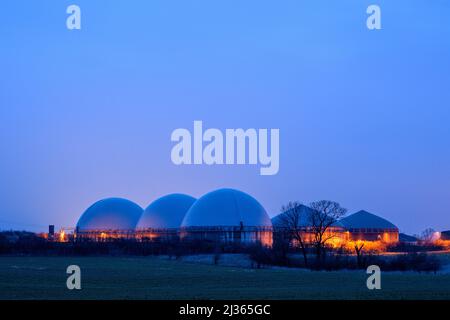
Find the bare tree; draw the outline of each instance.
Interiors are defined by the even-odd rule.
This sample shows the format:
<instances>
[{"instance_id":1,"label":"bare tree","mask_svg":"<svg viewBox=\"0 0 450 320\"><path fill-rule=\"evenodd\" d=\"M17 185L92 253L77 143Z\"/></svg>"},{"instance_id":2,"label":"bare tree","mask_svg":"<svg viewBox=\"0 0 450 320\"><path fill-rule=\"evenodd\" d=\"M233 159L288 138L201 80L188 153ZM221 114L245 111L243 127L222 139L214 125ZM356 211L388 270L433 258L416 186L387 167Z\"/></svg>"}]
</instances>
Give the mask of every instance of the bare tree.
<instances>
[{"instance_id":1,"label":"bare tree","mask_svg":"<svg viewBox=\"0 0 450 320\"><path fill-rule=\"evenodd\" d=\"M302 224L303 212L301 203L294 201L295 202L290 202L286 205L282 206L282 213L279 217L279 226L282 232L284 232L284 236L288 237L289 241L293 239L296 240L300 247L303 255L305 266L307 266L308 262L305 242L303 238L302 232L304 228Z\"/></svg>"},{"instance_id":2,"label":"bare tree","mask_svg":"<svg viewBox=\"0 0 450 320\"><path fill-rule=\"evenodd\" d=\"M420 239L426 243L432 243L434 239L435 241L436 234L435 230L431 228L428 228L422 232L420 238Z\"/></svg>"},{"instance_id":3,"label":"bare tree","mask_svg":"<svg viewBox=\"0 0 450 320\"><path fill-rule=\"evenodd\" d=\"M361 268L363 267L362 262L362 255L363 251L362 251L365 244L364 242L359 242L361 243L355 242L354 248L357 256L357 263L359 268Z\"/></svg>"},{"instance_id":4,"label":"bare tree","mask_svg":"<svg viewBox=\"0 0 450 320\"><path fill-rule=\"evenodd\" d=\"M324 250L326 243L330 240L336 236L332 232L328 232L333 225L342 217L347 213L347 209L341 207L339 203L333 201L325 200L319 200L321 201L312 202L310 205L312 212L310 215L310 227L312 234L313 239L312 242L316 250L317 260L319 262L323 255Z\"/></svg>"}]
</instances>

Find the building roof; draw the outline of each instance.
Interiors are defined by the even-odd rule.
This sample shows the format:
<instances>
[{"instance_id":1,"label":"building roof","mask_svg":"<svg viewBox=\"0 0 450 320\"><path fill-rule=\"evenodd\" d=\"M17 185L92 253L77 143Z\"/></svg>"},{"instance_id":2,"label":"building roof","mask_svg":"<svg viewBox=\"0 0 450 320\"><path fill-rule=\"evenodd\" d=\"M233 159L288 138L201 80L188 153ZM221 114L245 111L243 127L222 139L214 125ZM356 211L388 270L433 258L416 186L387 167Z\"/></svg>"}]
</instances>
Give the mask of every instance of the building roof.
<instances>
[{"instance_id":1,"label":"building roof","mask_svg":"<svg viewBox=\"0 0 450 320\"><path fill-rule=\"evenodd\" d=\"M387 220L376 215L363 210L361 210L347 217L342 219L339 221L345 228L350 229L363 229L367 228L378 229L398 229L396 226Z\"/></svg>"},{"instance_id":2,"label":"building roof","mask_svg":"<svg viewBox=\"0 0 450 320\"><path fill-rule=\"evenodd\" d=\"M450 231L442 231L441 234L441 239L444 240L450 240Z\"/></svg>"},{"instance_id":3,"label":"building roof","mask_svg":"<svg viewBox=\"0 0 450 320\"><path fill-rule=\"evenodd\" d=\"M399 241L402 242L417 242L418 240L415 236L411 236L403 233L400 233L399 236Z\"/></svg>"},{"instance_id":4,"label":"building roof","mask_svg":"<svg viewBox=\"0 0 450 320\"><path fill-rule=\"evenodd\" d=\"M219 189L206 194L197 200L188 211L182 223L182 227L219 227L221 226L268 227L272 226L271 220L262 205L253 197L241 191L233 189Z\"/></svg>"},{"instance_id":5,"label":"building roof","mask_svg":"<svg viewBox=\"0 0 450 320\"><path fill-rule=\"evenodd\" d=\"M299 208L299 217L300 219L298 223L298 227L310 227L312 224L311 220L311 216L314 212L315 211L311 208L300 203ZM271 219L274 227L283 227L283 222L282 218L285 213L286 215L286 212L282 212ZM334 227L343 227L341 223L338 221L334 223L331 225Z\"/></svg>"},{"instance_id":6,"label":"building roof","mask_svg":"<svg viewBox=\"0 0 450 320\"><path fill-rule=\"evenodd\" d=\"M142 214L143 210L140 206L129 200L120 198L108 198L99 201L90 206L81 216L77 224L78 231L99 230L134 230L138 221Z\"/></svg>"},{"instance_id":7,"label":"building roof","mask_svg":"<svg viewBox=\"0 0 450 320\"><path fill-rule=\"evenodd\" d=\"M141 229L153 228L158 229L165 229L180 228L183 219L187 212L196 200L196 199L188 195L182 194L169 194L154 201L146 208L139 221L136 228Z\"/></svg>"}]
</instances>

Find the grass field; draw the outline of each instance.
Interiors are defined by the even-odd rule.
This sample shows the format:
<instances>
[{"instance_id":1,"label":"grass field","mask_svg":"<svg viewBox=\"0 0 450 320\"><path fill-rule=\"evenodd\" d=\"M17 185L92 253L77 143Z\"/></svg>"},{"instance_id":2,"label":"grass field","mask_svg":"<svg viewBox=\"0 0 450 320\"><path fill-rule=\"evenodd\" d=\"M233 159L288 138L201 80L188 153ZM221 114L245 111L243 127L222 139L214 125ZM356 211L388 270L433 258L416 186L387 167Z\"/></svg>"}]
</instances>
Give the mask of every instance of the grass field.
<instances>
[{"instance_id":1,"label":"grass field","mask_svg":"<svg viewBox=\"0 0 450 320\"><path fill-rule=\"evenodd\" d=\"M450 299L450 274L440 274L388 273L382 274L382 290L371 291L366 288L366 275L364 271L326 272L317 272L281 269L249 269L186 263L146 257L0 257L0 299ZM82 290L69 291L66 287L66 267L72 264L80 265L82 273Z\"/></svg>"}]
</instances>

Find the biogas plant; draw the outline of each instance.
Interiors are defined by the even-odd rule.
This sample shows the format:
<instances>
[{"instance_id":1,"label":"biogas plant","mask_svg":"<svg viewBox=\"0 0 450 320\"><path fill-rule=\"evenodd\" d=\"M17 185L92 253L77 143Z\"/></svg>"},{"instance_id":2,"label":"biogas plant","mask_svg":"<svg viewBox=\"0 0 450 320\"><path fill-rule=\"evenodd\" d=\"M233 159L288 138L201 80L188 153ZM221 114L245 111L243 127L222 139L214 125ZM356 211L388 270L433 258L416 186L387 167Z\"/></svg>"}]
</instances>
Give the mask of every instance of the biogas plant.
<instances>
[{"instance_id":1,"label":"biogas plant","mask_svg":"<svg viewBox=\"0 0 450 320\"><path fill-rule=\"evenodd\" d=\"M220 189L208 193L197 199L185 194L170 194L155 200L144 210L134 202L120 198L109 198L98 201L89 207L81 216L71 236L78 241L111 241L122 239L141 241L203 241L245 244L260 244L264 246L272 246L273 239L284 233L282 224L284 211L271 219L265 209L255 198L244 192L233 189ZM334 223L328 230L333 236L335 244L347 241L382 241L388 243L398 242L399 238L399 230L394 224L380 217L365 211L359 211ZM301 205L302 214L298 226L307 242L311 235L311 226L308 217L315 213L311 208ZM62 231L56 239L64 241L67 236Z\"/></svg>"},{"instance_id":2,"label":"biogas plant","mask_svg":"<svg viewBox=\"0 0 450 320\"><path fill-rule=\"evenodd\" d=\"M101 200L95 203L84 212L78 222L75 231L76 237L98 240L107 239L136 239L144 241L185 240L201 240L218 242L251 243L257 242L270 246L272 242L272 223L267 213L258 201L246 193L232 189L220 189L209 193L197 199L185 194L172 194L164 196L154 201L144 210L134 203L128 200L117 198L112 198Z\"/></svg>"}]
</instances>

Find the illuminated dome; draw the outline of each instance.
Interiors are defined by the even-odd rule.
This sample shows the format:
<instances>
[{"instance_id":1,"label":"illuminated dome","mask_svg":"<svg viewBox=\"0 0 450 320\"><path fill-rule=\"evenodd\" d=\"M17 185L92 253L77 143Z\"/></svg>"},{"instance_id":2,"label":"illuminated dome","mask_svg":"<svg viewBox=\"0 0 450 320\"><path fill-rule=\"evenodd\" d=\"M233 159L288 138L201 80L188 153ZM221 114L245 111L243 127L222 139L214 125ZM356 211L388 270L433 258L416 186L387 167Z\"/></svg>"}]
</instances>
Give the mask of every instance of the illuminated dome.
<instances>
[{"instance_id":1,"label":"illuminated dome","mask_svg":"<svg viewBox=\"0 0 450 320\"><path fill-rule=\"evenodd\" d=\"M187 212L196 200L196 199L188 195L182 194L171 194L162 197L154 201L146 208L137 225L136 229L146 229L150 228L159 229L168 229L179 228Z\"/></svg>"},{"instance_id":2,"label":"illuminated dome","mask_svg":"<svg viewBox=\"0 0 450 320\"><path fill-rule=\"evenodd\" d=\"M99 201L90 206L83 214L77 224L78 231L97 230L131 230L135 229L137 223L142 215L143 209L138 205L128 200L119 198L107 198Z\"/></svg>"},{"instance_id":3,"label":"illuminated dome","mask_svg":"<svg viewBox=\"0 0 450 320\"><path fill-rule=\"evenodd\" d=\"M266 227L272 227L271 221L265 210L258 201L246 193L232 189L220 189L206 194L196 201L187 213L182 223L182 227L199 227L222 226Z\"/></svg>"}]
</instances>

